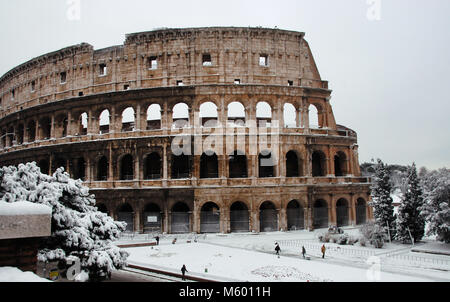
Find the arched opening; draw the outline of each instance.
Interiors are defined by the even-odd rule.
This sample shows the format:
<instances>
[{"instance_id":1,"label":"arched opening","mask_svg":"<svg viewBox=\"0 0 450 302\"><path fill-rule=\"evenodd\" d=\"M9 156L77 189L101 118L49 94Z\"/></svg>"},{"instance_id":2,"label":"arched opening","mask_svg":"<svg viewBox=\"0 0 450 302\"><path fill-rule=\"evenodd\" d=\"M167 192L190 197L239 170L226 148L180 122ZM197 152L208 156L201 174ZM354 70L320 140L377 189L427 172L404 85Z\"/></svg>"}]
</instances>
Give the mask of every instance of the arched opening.
<instances>
[{"instance_id":1,"label":"arched opening","mask_svg":"<svg viewBox=\"0 0 450 302\"><path fill-rule=\"evenodd\" d=\"M183 179L190 178L191 168L191 156L187 156L187 155L182 154L177 156L172 154L171 173L172 179Z\"/></svg>"},{"instance_id":2,"label":"arched opening","mask_svg":"<svg viewBox=\"0 0 450 302\"><path fill-rule=\"evenodd\" d=\"M146 129L149 130L156 130L161 129L161 108L159 104L153 104L148 107L147 112L147 125Z\"/></svg>"},{"instance_id":3,"label":"arched opening","mask_svg":"<svg viewBox=\"0 0 450 302\"><path fill-rule=\"evenodd\" d=\"M206 102L202 104L201 104L199 110L200 108L200 113L201 125L204 127L208 127L212 128L217 126L218 122L218 114L217 107L214 103L210 102Z\"/></svg>"},{"instance_id":4,"label":"arched opening","mask_svg":"<svg viewBox=\"0 0 450 302\"><path fill-rule=\"evenodd\" d=\"M337 201L336 206L336 217L337 227L346 226L349 224L349 207L348 203L346 199L341 198Z\"/></svg>"},{"instance_id":5,"label":"arched opening","mask_svg":"<svg viewBox=\"0 0 450 302\"><path fill-rule=\"evenodd\" d=\"M66 171L67 169L67 160L63 158L59 157L56 157L52 162L52 172L56 172L57 169L62 168Z\"/></svg>"},{"instance_id":6,"label":"arched opening","mask_svg":"<svg viewBox=\"0 0 450 302\"><path fill-rule=\"evenodd\" d=\"M326 161L325 154L321 151L314 151L312 155L312 176L315 177L322 177L326 175Z\"/></svg>"},{"instance_id":7,"label":"arched opening","mask_svg":"<svg viewBox=\"0 0 450 302\"><path fill-rule=\"evenodd\" d=\"M46 159L43 159L38 162L38 167L40 168L41 172L41 173L49 175L50 170L49 163Z\"/></svg>"},{"instance_id":8,"label":"arched opening","mask_svg":"<svg viewBox=\"0 0 450 302\"><path fill-rule=\"evenodd\" d=\"M300 203L296 200L293 200L288 204L287 209L287 224L288 230L297 230L304 229L304 209Z\"/></svg>"},{"instance_id":9,"label":"arched opening","mask_svg":"<svg viewBox=\"0 0 450 302\"><path fill-rule=\"evenodd\" d=\"M103 213L108 214L107 208L105 204L101 203L97 205L96 206L98 211L102 212Z\"/></svg>"},{"instance_id":10,"label":"arched opening","mask_svg":"<svg viewBox=\"0 0 450 302\"><path fill-rule=\"evenodd\" d=\"M82 157L75 159L75 162L73 174L73 178L76 179L80 179L84 181L85 179L85 171L86 163L83 157Z\"/></svg>"},{"instance_id":11,"label":"arched opening","mask_svg":"<svg viewBox=\"0 0 450 302\"><path fill-rule=\"evenodd\" d=\"M144 167L144 179L149 180L160 179L161 177L161 159L160 155L156 152L153 152L145 158Z\"/></svg>"},{"instance_id":12,"label":"arched opening","mask_svg":"<svg viewBox=\"0 0 450 302\"><path fill-rule=\"evenodd\" d=\"M367 207L366 202L363 198L359 198L357 199L356 210L356 224L359 225L366 223L367 218L366 211L367 210L366 207Z\"/></svg>"},{"instance_id":13,"label":"arched opening","mask_svg":"<svg viewBox=\"0 0 450 302\"><path fill-rule=\"evenodd\" d=\"M150 203L145 206L143 216L144 233L161 233L162 229L162 216L160 207L156 204L154 203Z\"/></svg>"},{"instance_id":14,"label":"arched opening","mask_svg":"<svg viewBox=\"0 0 450 302\"><path fill-rule=\"evenodd\" d=\"M257 126L260 127L269 127L271 126L272 116L272 109L270 105L266 102L258 102L256 108L256 112Z\"/></svg>"},{"instance_id":15,"label":"arched opening","mask_svg":"<svg viewBox=\"0 0 450 302\"><path fill-rule=\"evenodd\" d=\"M117 221L125 222L127 223L126 228L126 232L133 232L134 230L134 214L133 209L130 204L126 203L119 208L117 215Z\"/></svg>"},{"instance_id":16,"label":"arched opening","mask_svg":"<svg viewBox=\"0 0 450 302\"><path fill-rule=\"evenodd\" d=\"M176 234L182 233L186 233L190 232L190 210L188 206L183 202L178 202L173 206L171 214L171 233Z\"/></svg>"},{"instance_id":17,"label":"arched opening","mask_svg":"<svg viewBox=\"0 0 450 302\"><path fill-rule=\"evenodd\" d=\"M230 229L232 233L247 232L249 232L249 212L248 208L245 203L241 202L237 202L233 203L230 208Z\"/></svg>"},{"instance_id":18,"label":"arched opening","mask_svg":"<svg viewBox=\"0 0 450 302\"><path fill-rule=\"evenodd\" d=\"M328 220L329 222L328 213L328 206L326 201L321 199L315 201L313 211L313 227L316 228L324 228L328 227Z\"/></svg>"},{"instance_id":19,"label":"arched opening","mask_svg":"<svg viewBox=\"0 0 450 302\"><path fill-rule=\"evenodd\" d=\"M272 159L272 154L269 150L264 150L258 155L259 171L259 177L262 178L275 177L274 169L275 163L275 161L273 157Z\"/></svg>"},{"instance_id":20,"label":"arched opening","mask_svg":"<svg viewBox=\"0 0 450 302\"><path fill-rule=\"evenodd\" d=\"M227 118L229 127L241 127L245 126L246 121L245 114L245 107L239 102L233 102L228 105L228 116Z\"/></svg>"},{"instance_id":21,"label":"arched opening","mask_svg":"<svg viewBox=\"0 0 450 302\"><path fill-rule=\"evenodd\" d=\"M234 151L229 157L229 177L232 178L246 178L248 177L247 168L247 159L245 153L240 151Z\"/></svg>"},{"instance_id":22,"label":"arched opening","mask_svg":"<svg viewBox=\"0 0 450 302\"><path fill-rule=\"evenodd\" d=\"M120 180L133 180L134 178L134 169L133 165L134 165L133 161L133 157L129 154L125 154L120 161Z\"/></svg>"},{"instance_id":23,"label":"arched opening","mask_svg":"<svg viewBox=\"0 0 450 302\"><path fill-rule=\"evenodd\" d=\"M172 118L173 122L173 128L185 128L189 127L189 108L187 104L183 103L177 103L173 108Z\"/></svg>"},{"instance_id":24,"label":"arched opening","mask_svg":"<svg viewBox=\"0 0 450 302\"><path fill-rule=\"evenodd\" d=\"M202 206L200 216L200 232L203 233L219 233L220 231L220 210L218 206L214 203L212 202L208 202Z\"/></svg>"},{"instance_id":25,"label":"arched opening","mask_svg":"<svg viewBox=\"0 0 450 302\"><path fill-rule=\"evenodd\" d=\"M344 152L339 152L334 156L334 160L335 176L337 177L341 177L346 175L347 174L346 163L346 156Z\"/></svg>"},{"instance_id":26,"label":"arched opening","mask_svg":"<svg viewBox=\"0 0 450 302\"><path fill-rule=\"evenodd\" d=\"M312 103L309 107L309 127L312 128L319 128L321 127L319 123L319 115L318 110L315 105L312 105Z\"/></svg>"},{"instance_id":27,"label":"arched opening","mask_svg":"<svg viewBox=\"0 0 450 302\"><path fill-rule=\"evenodd\" d=\"M52 127L50 118L46 117L45 117L41 119L40 120L39 122L41 130L40 139L43 140L50 139L51 135L51 127Z\"/></svg>"},{"instance_id":28,"label":"arched opening","mask_svg":"<svg viewBox=\"0 0 450 302\"><path fill-rule=\"evenodd\" d=\"M34 142L36 137L36 122L32 120L28 122L27 126L28 142Z\"/></svg>"},{"instance_id":29,"label":"arched opening","mask_svg":"<svg viewBox=\"0 0 450 302\"><path fill-rule=\"evenodd\" d=\"M268 201L267 201L260 205L260 231L263 232L269 232L278 231L278 213L275 206L272 202Z\"/></svg>"},{"instance_id":30,"label":"arched opening","mask_svg":"<svg viewBox=\"0 0 450 302\"><path fill-rule=\"evenodd\" d=\"M87 134L88 124L88 114L85 112L79 116L79 123L78 135L85 135Z\"/></svg>"},{"instance_id":31,"label":"arched opening","mask_svg":"<svg viewBox=\"0 0 450 302\"><path fill-rule=\"evenodd\" d=\"M290 103L285 103L283 108L284 126L286 128L296 128L297 126L297 117L296 119L297 112L295 106Z\"/></svg>"},{"instance_id":32,"label":"arched opening","mask_svg":"<svg viewBox=\"0 0 450 302\"><path fill-rule=\"evenodd\" d=\"M205 152L207 153L203 153L200 159L200 178L204 179L207 178L218 178L218 159L217 155L213 152Z\"/></svg>"},{"instance_id":33,"label":"arched opening","mask_svg":"<svg viewBox=\"0 0 450 302\"><path fill-rule=\"evenodd\" d=\"M17 136L17 144L19 145L23 144L24 132L24 126L23 124L19 124L18 126L17 133L16 138Z\"/></svg>"},{"instance_id":34,"label":"arched opening","mask_svg":"<svg viewBox=\"0 0 450 302\"><path fill-rule=\"evenodd\" d=\"M110 113L108 109L106 109L102 111L99 117L99 133L101 134L105 134L109 133L110 129Z\"/></svg>"},{"instance_id":35,"label":"arched opening","mask_svg":"<svg viewBox=\"0 0 450 302\"><path fill-rule=\"evenodd\" d=\"M98 160L97 167L97 175L96 180L99 181L106 181L108 178L108 169L109 165L108 164L108 158L107 160L106 156L103 156Z\"/></svg>"},{"instance_id":36,"label":"arched opening","mask_svg":"<svg viewBox=\"0 0 450 302\"><path fill-rule=\"evenodd\" d=\"M127 107L122 113L122 132L130 132L135 130L135 111L133 107Z\"/></svg>"},{"instance_id":37,"label":"arched opening","mask_svg":"<svg viewBox=\"0 0 450 302\"><path fill-rule=\"evenodd\" d=\"M286 155L286 177L298 177L301 175L300 172L300 162L298 158L297 153L294 151L289 151Z\"/></svg>"},{"instance_id":38,"label":"arched opening","mask_svg":"<svg viewBox=\"0 0 450 302\"><path fill-rule=\"evenodd\" d=\"M12 146L14 145L15 133L15 132L13 127L9 127L7 133L8 131L7 138L7 144L8 146Z\"/></svg>"}]
</instances>

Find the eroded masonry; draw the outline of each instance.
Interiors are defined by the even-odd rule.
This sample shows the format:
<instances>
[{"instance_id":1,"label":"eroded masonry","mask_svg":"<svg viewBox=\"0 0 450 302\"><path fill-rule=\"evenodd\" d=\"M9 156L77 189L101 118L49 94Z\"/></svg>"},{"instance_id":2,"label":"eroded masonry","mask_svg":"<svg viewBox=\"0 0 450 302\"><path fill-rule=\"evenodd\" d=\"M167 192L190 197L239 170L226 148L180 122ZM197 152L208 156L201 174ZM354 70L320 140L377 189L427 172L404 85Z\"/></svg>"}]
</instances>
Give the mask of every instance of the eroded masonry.
<instances>
[{"instance_id":1,"label":"eroded masonry","mask_svg":"<svg viewBox=\"0 0 450 302\"><path fill-rule=\"evenodd\" d=\"M359 167L357 137L354 131L336 123L330 102L331 92L321 78L303 33L276 29L220 27L214 28L165 29L127 35L123 45L97 50L85 43L40 56L13 69L0 78L0 126L1 136L0 165L12 165L32 161L37 162L43 173L52 173L61 166L73 177L82 179L96 197L99 209L119 220L128 222L128 231L180 233L238 232L305 229L362 224L374 216L368 204L370 197L370 180L361 176Z\"/></svg>"}]
</instances>

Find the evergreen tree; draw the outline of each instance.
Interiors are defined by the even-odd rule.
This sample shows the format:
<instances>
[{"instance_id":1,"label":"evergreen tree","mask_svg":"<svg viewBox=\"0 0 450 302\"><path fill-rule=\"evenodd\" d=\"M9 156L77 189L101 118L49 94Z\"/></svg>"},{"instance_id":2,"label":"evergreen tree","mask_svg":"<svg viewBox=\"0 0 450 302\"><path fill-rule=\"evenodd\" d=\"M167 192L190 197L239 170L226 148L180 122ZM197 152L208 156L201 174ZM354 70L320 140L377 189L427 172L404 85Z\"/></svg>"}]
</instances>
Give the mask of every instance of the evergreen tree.
<instances>
[{"instance_id":1,"label":"evergreen tree","mask_svg":"<svg viewBox=\"0 0 450 302\"><path fill-rule=\"evenodd\" d=\"M450 243L450 169L443 168L439 170L427 173L423 173L422 183L424 192L424 206L422 207L422 211L428 224L427 227L427 235L437 235L437 240L447 242L445 243Z\"/></svg>"},{"instance_id":2,"label":"evergreen tree","mask_svg":"<svg viewBox=\"0 0 450 302\"><path fill-rule=\"evenodd\" d=\"M392 190L390 178L390 172L387 165L383 163L379 158L377 164L375 168L375 173L372 180L371 193L372 200L369 205L373 206L375 223L386 230L389 224L389 227L392 240L395 235L395 220L394 211L393 200L391 196L391 190Z\"/></svg>"},{"instance_id":3,"label":"evergreen tree","mask_svg":"<svg viewBox=\"0 0 450 302\"><path fill-rule=\"evenodd\" d=\"M42 174L39 167L34 163L21 164L17 167L12 166L0 168L0 202L10 202L27 201L47 205L52 209L51 236L43 240L41 244L44 248L39 250L38 257L39 261L59 261L64 264L69 256L74 256L80 259L82 270L89 273L90 277L95 278L108 276L113 269L119 269L126 265L126 260L128 253L113 245L113 241L118 239L121 232L125 230L125 223L115 221L110 217L99 211L95 206L95 199L93 195L89 195L89 189L82 185L81 180L74 181L61 167L51 176Z\"/></svg>"},{"instance_id":4,"label":"evergreen tree","mask_svg":"<svg viewBox=\"0 0 450 302\"><path fill-rule=\"evenodd\" d=\"M424 205L422 192L417 175L417 170L414 163L408 170L407 182L406 187L406 191L402 199L402 203L399 207L397 221L397 239L403 242L411 242L410 233L415 243L420 240L421 240L425 232L425 223L424 216L421 212L423 205Z\"/></svg>"}]
</instances>

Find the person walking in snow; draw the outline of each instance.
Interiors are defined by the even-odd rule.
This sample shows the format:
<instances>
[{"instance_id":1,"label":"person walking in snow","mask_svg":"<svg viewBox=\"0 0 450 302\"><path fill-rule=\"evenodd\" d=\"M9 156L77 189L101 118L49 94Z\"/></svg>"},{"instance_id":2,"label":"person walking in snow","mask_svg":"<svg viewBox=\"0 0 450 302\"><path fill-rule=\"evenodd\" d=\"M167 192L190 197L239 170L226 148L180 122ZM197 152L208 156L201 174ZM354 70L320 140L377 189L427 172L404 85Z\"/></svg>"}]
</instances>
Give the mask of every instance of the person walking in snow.
<instances>
[{"instance_id":1,"label":"person walking in snow","mask_svg":"<svg viewBox=\"0 0 450 302\"><path fill-rule=\"evenodd\" d=\"M324 243L321 248L322 256L323 260L325 256L325 253L326 249Z\"/></svg>"},{"instance_id":2,"label":"person walking in snow","mask_svg":"<svg viewBox=\"0 0 450 302\"><path fill-rule=\"evenodd\" d=\"M188 272L186 267L183 263L182 269L181 267L182 276L182 280L185 281L185 273Z\"/></svg>"},{"instance_id":3,"label":"person walking in snow","mask_svg":"<svg viewBox=\"0 0 450 302\"><path fill-rule=\"evenodd\" d=\"M304 246L302 246L302 255L305 260L305 258L306 250Z\"/></svg>"},{"instance_id":4,"label":"person walking in snow","mask_svg":"<svg viewBox=\"0 0 450 302\"><path fill-rule=\"evenodd\" d=\"M158 236L155 237L155 238L157 245L159 245L159 241L160 237Z\"/></svg>"},{"instance_id":5,"label":"person walking in snow","mask_svg":"<svg viewBox=\"0 0 450 302\"><path fill-rule=\"evenodd\" d=\"M279 245L277 244L279 243L276 243L275 252L276 250L276 255L280 255L279 254L281 250Z\"/></svg>"}]
</instances>

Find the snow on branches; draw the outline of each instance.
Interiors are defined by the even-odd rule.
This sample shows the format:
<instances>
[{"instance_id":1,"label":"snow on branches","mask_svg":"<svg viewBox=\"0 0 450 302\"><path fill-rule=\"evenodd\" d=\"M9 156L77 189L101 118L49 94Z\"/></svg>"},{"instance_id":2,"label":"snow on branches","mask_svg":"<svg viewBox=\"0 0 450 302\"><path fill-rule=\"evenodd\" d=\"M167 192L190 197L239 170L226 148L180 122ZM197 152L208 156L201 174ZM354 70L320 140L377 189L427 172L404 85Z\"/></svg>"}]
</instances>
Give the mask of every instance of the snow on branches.
<instances>
[{"instance_id":1,"label":"snow on branches","mask_svg":"<svg viewBox=\"0 0 450 302\"><path fill-rule=\"evenodd\" d=\"M113 245L112 241L117 240L121 232L125 231L125 223L115 221L104 213L100 212L95 206L95 197L89 194L89 188L83 186L81 180L73 180L61 167L51 176L42 174L39 167L34 163L21 164L17 167L12 166L0 168L0 201L9 202L15 202L26 201L46 205L52 208L52 235L42 243L45 248L39 251L38 260L43 261L49 261L60 260L64 262L68 256L80 257L82 269L87 270L92 277L105 277L114 269L119 269L126 265L126 259L129 254Z\"/></svg>"}]
</instances>

